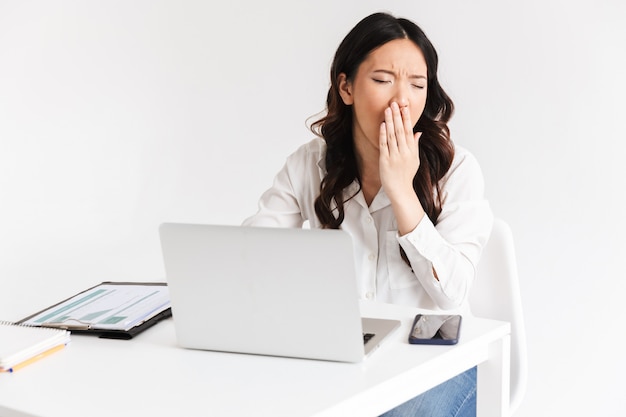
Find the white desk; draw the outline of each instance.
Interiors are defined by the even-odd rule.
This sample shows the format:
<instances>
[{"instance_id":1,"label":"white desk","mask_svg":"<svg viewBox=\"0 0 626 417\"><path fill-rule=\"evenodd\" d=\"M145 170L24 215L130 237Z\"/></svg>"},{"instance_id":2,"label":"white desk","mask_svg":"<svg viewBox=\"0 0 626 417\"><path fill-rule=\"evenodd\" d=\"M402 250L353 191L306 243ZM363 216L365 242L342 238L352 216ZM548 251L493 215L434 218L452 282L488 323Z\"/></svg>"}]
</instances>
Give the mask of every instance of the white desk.
<instances>
[{"instance_id":1,"label":"white desk","mask_svg":"<svg viewBox=\"0 0 626 417\"><path fill-rule=\"evenodd\" d=\"M434 346L410 345L406 340L416 309L387 305L364 303L361 309L366 316L402 319L402 327L382 347L363 363L351 364L187 350L177 347L172 319L162 322L130 341L98 339L94 337L73 335L71 346L12 374L0 374L0 417L140 416L317 416L375 416L478 364L478 401L479 417L506 416L509 394L509 323L465 317L459 344L455 346Z\"/></svg>"}]
</instances>

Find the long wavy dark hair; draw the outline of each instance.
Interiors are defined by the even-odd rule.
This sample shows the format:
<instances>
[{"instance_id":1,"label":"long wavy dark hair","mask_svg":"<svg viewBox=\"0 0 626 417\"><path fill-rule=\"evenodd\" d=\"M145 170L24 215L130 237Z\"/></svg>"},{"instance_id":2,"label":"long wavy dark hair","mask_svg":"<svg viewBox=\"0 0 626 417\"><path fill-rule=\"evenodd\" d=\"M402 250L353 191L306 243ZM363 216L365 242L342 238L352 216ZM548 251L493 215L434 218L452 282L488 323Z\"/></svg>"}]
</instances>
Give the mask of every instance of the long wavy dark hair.
<instances>
[{"instance_id":1,"label":"long wavy dark hair","mask_svg":"<svg viewBox=\"0 0 626 417\"><path fill-rule=\"evenodd\" d=\"M353 80L360 65L373 50L392 40L408 39L415 43L423 53L427 66L427 96L425 109L413 129L414 133L422 132L419 142L420 166L413 180L413 187L428 217L435 225L441 210L441 196L438 183L449 169L454 156L454 149L447 124L454 110L454 104L440 85L437 76L438 56L433 46L421 29L411 21L384 13L375 13L363 19L348 33L339 46L331 66L330 77L331 85L327 94L326 115L311 124L311 130L325 140L327 146L325 161L327 173L321 183L320 194L314 203L316 214L324 228L338 229L344 220L344 203L355 196L344 196L344 189L356 180L360 183L360 175L357 165L353 140L353 118L351 106L345 105L339 93L339 74L344 73L349 81Z\"/></svg>"}]
</instances>

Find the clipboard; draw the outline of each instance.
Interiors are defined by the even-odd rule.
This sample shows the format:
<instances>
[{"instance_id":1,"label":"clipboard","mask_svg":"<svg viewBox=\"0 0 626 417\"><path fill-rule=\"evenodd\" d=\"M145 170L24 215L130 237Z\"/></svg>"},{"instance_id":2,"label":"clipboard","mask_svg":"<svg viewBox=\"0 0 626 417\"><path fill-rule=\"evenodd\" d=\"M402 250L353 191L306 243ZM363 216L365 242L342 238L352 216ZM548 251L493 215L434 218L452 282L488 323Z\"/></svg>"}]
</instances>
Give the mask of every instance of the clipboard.
<instances>
[{"instance_id":1,"label":"clipboard","mask_svg":"<svg viewBox=\"0 0 626 417\"><path fill-rule=\"evenodd\" d=\"M53 305L18 321L17 323L38 327L58 328L68 330L73 334L93 335L101 338L120 339L128 340L164 319L172 317L168 288L166 282L122 282L104 281Z\"/></svg>"}]
</instances>

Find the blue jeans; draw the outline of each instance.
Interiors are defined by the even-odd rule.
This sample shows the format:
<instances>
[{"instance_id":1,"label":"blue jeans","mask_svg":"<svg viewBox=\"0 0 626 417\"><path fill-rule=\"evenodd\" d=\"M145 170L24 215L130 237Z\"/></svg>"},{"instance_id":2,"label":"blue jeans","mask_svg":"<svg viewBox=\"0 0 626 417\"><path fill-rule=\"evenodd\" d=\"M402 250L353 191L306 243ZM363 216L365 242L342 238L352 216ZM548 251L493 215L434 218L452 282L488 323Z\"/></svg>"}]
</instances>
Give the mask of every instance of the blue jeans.
<instances>
[{"instance_id":1,"label":"blue jeans","mask_svg":"<svg viewBox=\"0 0 626 417\"><path fill-rule=\"evenodd\" d=\"M414 398L383 414L381 417L476 417L476 381L477 369L475 367L437 386Z\"/></svg>"}]
</instances>

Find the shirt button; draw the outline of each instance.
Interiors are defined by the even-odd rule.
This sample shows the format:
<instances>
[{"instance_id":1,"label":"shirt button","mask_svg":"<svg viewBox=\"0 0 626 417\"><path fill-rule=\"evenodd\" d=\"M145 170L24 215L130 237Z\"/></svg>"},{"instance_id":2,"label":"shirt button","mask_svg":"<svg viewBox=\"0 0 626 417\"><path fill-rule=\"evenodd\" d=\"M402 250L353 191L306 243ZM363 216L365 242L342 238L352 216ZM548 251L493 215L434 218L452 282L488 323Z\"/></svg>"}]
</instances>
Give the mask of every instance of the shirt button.
<instances>
[{"instance_id":1,"label":"shirt button","mask_svg":"<svg viewBox=\"0 0 626 417\"><path fill-rule=\"evenodd\" d=\"M365 299L372 300L374 297L374 293L372 292L367 292L365 296L367 298Z\"/></svg>"},{"instance_id":2,"label":"shirt button","mask_svg":"<svg viewBox=\"0 0 626 417\"><path fill-rule=\"evenodd\" d=\"M366 221L367 223L371 223L373 219L371 218L373 217L370 216L366 217Z\"/></svg>"},{"instance_id":3,"label":"shirt button","mask_svg":"<svg viewBox=\"0 0 626 417\"><path fill-rule=\"evenodd\" d=\"M371 253L368 257L369 260L372 261L376 259L376 255L372 254Z\"/></svg>"}]
</instances>

